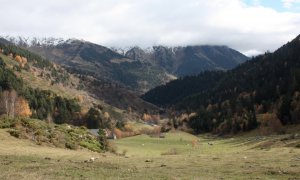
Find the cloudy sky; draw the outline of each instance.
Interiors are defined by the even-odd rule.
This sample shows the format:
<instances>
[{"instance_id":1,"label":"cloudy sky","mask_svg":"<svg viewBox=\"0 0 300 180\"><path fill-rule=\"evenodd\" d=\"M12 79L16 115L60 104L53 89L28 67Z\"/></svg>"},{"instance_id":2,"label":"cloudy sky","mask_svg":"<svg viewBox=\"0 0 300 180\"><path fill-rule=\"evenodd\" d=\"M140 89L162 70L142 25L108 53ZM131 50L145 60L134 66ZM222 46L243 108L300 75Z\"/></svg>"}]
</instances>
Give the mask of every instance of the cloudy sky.
<instances>
[{"instance_id":1,"label":"cloudy sky","mask_svg":"<svg viewBox=\"0 0 300 180\"><path fill-rule=\"evenodd\" d=\"M175 46L211 44L212 45L225 45L238 50L248 55L251 55L267 51L273 51L288 41L300 34L300 0L84 0L0 0L1 8L0 14L1 18L0 31L1 35L33 37L51 37L74 38L82 39L107 46L122 47L137 45L144 47L155 45L162 45Z\"/></svg>"}]
</instances>

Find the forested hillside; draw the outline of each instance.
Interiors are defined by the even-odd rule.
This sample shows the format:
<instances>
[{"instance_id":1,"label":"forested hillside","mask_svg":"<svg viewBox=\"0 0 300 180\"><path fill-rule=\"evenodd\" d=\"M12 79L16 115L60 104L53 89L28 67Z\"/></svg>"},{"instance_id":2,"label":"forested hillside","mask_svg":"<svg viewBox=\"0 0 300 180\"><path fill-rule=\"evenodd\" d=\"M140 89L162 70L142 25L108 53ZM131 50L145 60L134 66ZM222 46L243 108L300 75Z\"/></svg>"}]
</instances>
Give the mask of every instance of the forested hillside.
<instances>
[{"instance_id":1,"label":"forested hillside","mask_svg":"<svg viewBox=\"0 0 300 180\"><path fill-rule=\"evenodd\" d=\"M224 71L207 71L195 76L189 76L172 81L164 85L159 86L149 91L144 95L141 97L145 100L157 105L162 106L166 106L171 105L177 103L189 95L204 91L205 91L210 88L216 86L217 82L222 78L225 73Z\"/></svg>"},{"instance_id":2,"label":"forested hillside","mask_svg":"<svg viewBox=\"0 0 300 180\"><path fill-rule=\"evenodd\" d=\"M27 49L38 54L79 74L91 75L100 81L107 81L134 91L144 93L150 89L163 84L178 77L182 77L190 75L196 75L206 70L225 70L232 69L249 58L235 50L225 46L215 46L207 45L175 47L159 46L155 46L144 49L138 47L124 48L114 48L110 49L104 46L82 40L71 39L67 40L52 38L43 38L3 37L3 41L7 40L11 43Z\"/></svg>"},{"instance_id":3,"label":"forested hillside","mask_svg":"<svg viewBox=\"0 0 300 180\"><path fill-rule=\"evenodd\" d=\"M257 117L261 114L268 114L264 116L266 121L274 121L270 124L276 124L280 120L281 125L299 123L300 109L300 99L299 95L300 85L300 35L295 39L283 46L273 53L268 53L258 56L234 69L223 74L222 77L206 89L199 88L197 92L194 91L194 86L185 86L191 77L169 83L165 86L152 90L143 96L150 102L162 105L170 103L173 98L175 103L171 105L179 110L192 111L197 111L198 115L189 121L190 126L197 132L212 131L223 133L234 132L251 129L257 126ZM215 73L211 72L207 72L195 77L193 82L189 82L189 84L204 84ZM163 99L162 101L158 101L153 94L163 97L169 97L169 94L180 94L180 90L185 88L190 90L184 90L189 93L184 97L175 99L175 97ZM268 124L270 122L263 122Z\"/></svg>"},{"instance_id":4,"label":"forested hillside","mask_svg":"<svg viewBox=\"0 0 300 180\"><path fill-rule=\"evenodd\" d=\"M128 89L140 92L144 92L161 84L168 82L170 78L160 66L154 66L147 62L143 62L131 59L123 55L117 53L103 46L89 42L80 40L71 39L56 45L50 45L36 44L36 43L29 45L21 43L22 46L58 64L62 65L76 73L80 74L89 75L101 81L108 81L119 86L125 87ZM108 90L106 93L110 93Z\"/></svg>"},{"instance_id":5,"label":"forested hillside","mask_svg":"<svg viewBox=\"0 0 300 180\"><path fill-rule=\"evenodd\" d=\"M109 122L113 119L119 121L123 119L121 111L102 102L94 98L82 89L85 88L78 78L71 74L61 67L33 53L10 44L0 44L0 107L0 116L11 118L20 117L27 117L50 121L60 124L65 123L76 125L83 125L92 128L97 128L101 124L106 127L109 127ZM98 117L92 118L87 118L96 113ZM105 113L111 116L108 118L104 118Z\"/></svg>"},{"instance_id":6,"label":"forested hillside","mask_svg":"<svg viewBox=\"0 0 300 180\"><path fill-rule=\"evenodd\" d=\"M74 122L76 114L80 112L80 107L78 103L75 99L71 99L63 98L57 95L50 91L38 89L34 89L30 87L25 86L23 80L19 78L15 75L13 71L6 67L4 60L0 56L0 78L1 110L2 110L1 114L5 114L9 117L22 116L27 117L31 117L41 119L53 118L54 122L59 123ZM45 65L43 61L35 60L40 67ZM28 56L26 54L21 54L28 58L29 63L32 59ZM4 53L8 50L4 48ZM21 68L16 66L16 69ZM10 53L13 51L8 51Z\"/></svg>"}]
</instances>

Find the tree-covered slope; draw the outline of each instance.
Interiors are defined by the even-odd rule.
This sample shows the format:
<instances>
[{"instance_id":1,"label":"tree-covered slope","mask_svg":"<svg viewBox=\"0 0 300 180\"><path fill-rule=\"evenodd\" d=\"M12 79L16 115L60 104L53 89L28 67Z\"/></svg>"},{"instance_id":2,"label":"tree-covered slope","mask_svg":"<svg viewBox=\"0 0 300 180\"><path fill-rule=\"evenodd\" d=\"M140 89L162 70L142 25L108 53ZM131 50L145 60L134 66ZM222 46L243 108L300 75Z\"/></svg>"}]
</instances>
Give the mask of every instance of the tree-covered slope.
<instances>
[{"instance_id":1,"label":"tree-covered slope","mask_svg":"<svg viewBox=\"0 0 300 180\"><path fill-rule=\"evenodd\" d=\"M36 44L24 46L28 49L54 62L64 66L79 74L88 74L99 80L108 80L116 84L121 85L135 91L144 92L159 85L168 82L170 78L163 69L158 66L154 66L149 63L137 61L124 56L113 51L106 47L85 41L75 40L69 40L56 45L42 45Z\"/></svg>"},{"instance_id":2,"label":"tree-covered slope","mask_svg":"<svg viewBox=\"0 0 300 180\"><path fill-rule=\"evenodd\" d=\"M41 119L53 118L53 121L57 123L69 123L76 124L75 114L80 112L81 108L77 101L74 99L69 99L61 97L56 94L52 92L47 90L35 89L25 85L24 81L18 77L16 75L10 68L9 69L1 56L0 58L0 92L1 110L0 115L5 115L9 117L13 118L17 116L26 117L31 117Z\"/></svg>"},{"instance_id":3,"label":"tree-covered slope","mask_svg":"<svg viewBox=\"0 0 300 180\"><path fill-rule=\"evenodd\" d=\"M190 94L183 98L177 99L173 105L178 109L183 110L197 110L199 115L190 122L191 126L198 131L204 130L207 131L234 131L245 130L255 127L256 121L256 115L264 113L271 113L276 115L275 117L280 119L282 124L299 123L300 112L299 109L300 103L299 99L300 81L300 36L283 46L273 53L268 53L258 56L234 69L223 74L222 77L206 89L200 89L197 93L190 90ZM168 83L165 87L160 87L145 94L144 97L152 97L147 100L161 106L165 103L169 103L169 99L164 102L158 102L155 98L149 95L154 92L162 97L172 94L184 86L188 78L183 78L182 80ZM206 81L212 74L208 72L201 75L189 84L198 84L207 83ZM186 86L187 89L194 89L194 86Z\"/></svg>"},{"instance_id":4,"label":"tree-covered slope","mask_svg":"<svg viewBox=\"0 0 300 180\"><path fill-rule=\"evenodd\" d=\"M88 110L91 108L97 108L102 115L106 112L109 112L111 118L121 120L126 116L121 110L111 106L96 98L91 94L84 90L88 88L80 78L68 72L63 68L45 59L38 55L31 52L10 44L4 44L0 43L0 116L11 117L29 117L44 120L53 121L56 123L67 123L75 125L87 125L89 121L87 117Z\"/></svg>"},{"instance_id":5,"label":"tree-covered slope","mask_svg":"<svg viewBox=\"0 0 300 180\"><path fill-rule=\"evenodd\" d=\"M215 86L218 81L222 78L225 73L226 72L220 71L207 71L195 76L189 76L172 81L164 85L159 86L149 91L141 97L145 100L157 105L162 106L166 106L171 105L177 103L189 95L205 91L210 88Z\"/></svg>"},{"instance_id":6,"label":"tree-covered slope","mask_svg":"<svg viewBox=\"0 0 300 180\"><path fill-rule=\"evenodd\" d=\"M79 65L82 60L75 59L67 60L62 60L65 63L77 63L78 60L79 64L72 66L67 65L63 67L30 51L24 49L14 45L2 38L3 44L0 42L4 54L8 56L4 59L10 59L13 61L7 61L19 71L13 71L16 73L28 83L30 87L46 90L50 90L61 96L71 98L79 96L83 97L85 107L90 107L94 104L100 104L105 107L110 107L108 104L118 109L117 111L122 111L119 109L125 109L132 108L133 111L140 112L144 112L145 109L152 111L157 109L156 107L142 100L136 93L129 90L124 86L106 76L100 76L99 74L103 73L99 66L91 64L83 65L85 62L81 65ZM64 44L57 45L58 48L60 46L67 51L56 49L51 46L50 52L54 51L64 57L68 57L72 55L77 57L76 53L77 51L71 48L78 48L77 45L71 43L80 44L81 41L72 40L69 45L63 40ZM98 55L93 56L93 53L88 54L92 57L96 57L99 55L104 54L108 58L106 64L115 64L117 68L118 64L118 59L114 59L112 63L110 62L109 58L116 58L121 56L101 46L97 47L99 50L97 51ZM152 81L157 81L150 78L153 76L148 76L144 74L150 73L159 74L155 69L142 68L143 73L139 74L136 70L132 70L131 74L135 74L134 77L140 76L142 78L149 79ZM115 71L114 75L117 76L125 82L126 80L136 83L136 81L129 74L125 73L118 74L118 72L123 72L123 70ZM18 62L15 61L16 56L28 59L28 64L24 63L24 68L20 68ZM126 69L130 72L130 69L141 68L137 66L126 62L122 62L122 69ZM147 81L142 81L139 86L147 89L148 86ZM42 48L50 48L49 46L40 46L35 42L35 46ZM51 55L58 63L61 59L55 56ZM82 49L94 49L89 46L97 46L92 44ZM93 62L98 63L99 59L89 59ZM5 53L13 51L15 53ZM29 63L33 67L29 68Z\"/></svg>"},{"instance_id":7,"label":"tree-covered slope","mask_svg":"<svg viewBox=\"0 0 300 180\"><path fill-rule=\"evenodd\" d=\"M117 84L138 92L144 92L150 89L163 84L174 79L174 76L181 77L192 75L196 75L207 70L226 70L231 69L244 62L249 58L235 50L224 46L210 46L206 45L200 46L172 47L160 46L156 46L146 49L135 47L127 49L115 49L113 50L103 46L89 42L81 40L70 39L66 41L59 39L52 38L46 39L40 39L34 38L30 39L19 37L4 37L10 42L28 49L50 60L66 67L81 74L88 74L96 78L101 81L108 80Z\"/></svg>"}]
</instances>

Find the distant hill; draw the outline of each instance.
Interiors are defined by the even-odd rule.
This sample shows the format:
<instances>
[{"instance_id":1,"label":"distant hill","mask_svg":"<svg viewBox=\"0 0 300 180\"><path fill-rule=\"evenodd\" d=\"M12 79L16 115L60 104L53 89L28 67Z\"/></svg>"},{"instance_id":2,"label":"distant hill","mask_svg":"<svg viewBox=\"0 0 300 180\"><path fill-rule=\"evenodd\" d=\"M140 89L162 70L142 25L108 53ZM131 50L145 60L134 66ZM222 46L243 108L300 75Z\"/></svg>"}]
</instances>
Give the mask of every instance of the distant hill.
<instances>
[{"instance_id":1,"label":"distant hill","mask_svg":"<svg viewBox=\"0 0 300 180\"><path fill-rule=\"evenodd\" d=\"M95 96L95 98L100 99L113 106L123 109L131 108L136 111L142 112L146 109L155 111L156 107L142 100L138 96L150 89L166 83L176 78L176 76L182 76L201 73L205 70L225 70L230 69L245 61L248 58L232 49L222 46L199 46L177 47L172 48L160 46L156 46L152 48L143 49L136 47L123 50L112 50L103 46L92 43L82 40L71 39L67 40L51 38L25 38L19 37L15 38L11 37L4 37L3 42L17 45L36 53L49 60L64 67L69 72L81 78L80 83L86 88L85 90ZM182 94L175 99L177 99L186 95Z\"/></svg>"},{"instance_id":2,"label":"distant hill","mask_svg":"<svg viewBox=\"0 0 300 180\"><path fill-rule=\"evenodd\" d=\"M157 107L144 101L133 93L108 83L104 84L92 77L87 75L72 74L64 68L36 54L0 39L0 117L4 114L18 114L21 110L14 110L14 105L25 109L11 100L6 99L11 96L13 100L16 95L20 97L18 101L22 102L28 111L26 116L28 116L39 119L53 121L57 123L67 123L75 125L86 125L86 115L91 108L95 108L103 113L107 112L114 121L131 120L138 117L145 111L151 112L158 111ZM7 105L8 101L13 109L9 109ZM130 106L130 114L126 112ZM110 92L108 96L105 92ZM106 100L107 97L110 101Z\"/></svg>"},{"instance_id":3,"label":"distant hill","mask_svg":"<svg viewBox=\"0 0 300 180\"><path fill-rule=\"evenodd\" d=\"M149 62L154 65L164 68L168 73L181 77L192 75L196 75L204 71L209 70L229 70L246 61L249 58L235 50L232 49L225 46L209 46L205 45L203 46L197 46L175 47L155 46L151 49L144 50L138 47L134 47L128 50L125 54L126 57L144 62Z\"/></svg>"},{"instance_id":4,"label":"distant hill","mask_svg":"<svg viewBox=\"0 0 300 180\"><path fill-rule=\"evenodd\" d=\"M34 39L15 38L7 37L7 40L19 46L23 47L44 57L71 70L75 73L94 76L93 77L102 81L108 81L138 92L144 92L159 85L163 84L174 78L166 73L164 69L158 66L151 65L149 62L143 62L131 59L123 55L117 53L106 47L89 42L75 39L64 40L52 38L48 39Z\"/></svg>"},{"instance_id":5,"label":"distant hill","mask_svg":"<svg viewBox=\"0 0 300 180\"><path fill-rule=\"evenodd\" d=\"M31 117L46 120L53 121L57 123L68 123L80 125L81 124L76 115L80 114L80 111L91 106L85 106L84 101L80 102L75 98L84 94L78 91L74 95L70 89L77 89L76 78L67 73L64 69L44 59L37 55L13 45L7 45L0 43L0 116L4 115L12 118L16 116L27 117ZM93 100L88 103L92 105Z\"/></svg>"},{"instance_id":6,"label":"distant hill","mask_svg":"<svg viewBox=\"0 0 300 180\"><path fill-rule=\"evenodd\" d=\"M158 105L164 105L168 104L180 110L197 111L198 115L190 124L196 131L225 131L227 132L251 129L257 125L256 118L258 114L270 113L280 120L282 124L288 124L299 123L300 111L299 105L300 79L300 35L295 39L283 46L273 53L268 53L256 57L240 65L234 69L220 74L213 72L203 73L196 77L188 77L168 83L164 86L158 87L146 93L143 97L145 100ZM178 96L183 91L184 96ZM162 100L157 99L162 96Z\"/></svg>"},{"instance_id":7,"label":"distant hill","mask_svg":"<svg viewBox=\"0 0 300 180\"><path fill-rule=\"evenodd\" d=\"M44 57L64 66L69 69L80 74L88 74L102 81L109 81L125 87L137 92L145 92L155 87L166 83L178 77L183 77L189 75L196 75L206 70L226 70L234 68L239 64L245 62L248 58L242 54L232 49L225 46L198 46L176 47L155 46L150 48L144 49L137 47L123 49L109 48L82 40L71 39L67 40L51 38L38 38L6 37L4 38L10 42L28 49Z\"/></svg>"},{"instance_id":8,"label":"distant hill","mask_svg":"<svg viewBox=\"0 0 300 180\"><path fill-rule=\"evenodd\" d=\"M164 85L159 86L149 91L141 97L143 98L143 99L159 106L167 107L171 105L179 103L181 101L188 96L204 91L217 85L218 81L222 79L222 78L226 73L223 71L205 71L196 76L189 76L172 81Z\"/></svg>"}]
</instances>

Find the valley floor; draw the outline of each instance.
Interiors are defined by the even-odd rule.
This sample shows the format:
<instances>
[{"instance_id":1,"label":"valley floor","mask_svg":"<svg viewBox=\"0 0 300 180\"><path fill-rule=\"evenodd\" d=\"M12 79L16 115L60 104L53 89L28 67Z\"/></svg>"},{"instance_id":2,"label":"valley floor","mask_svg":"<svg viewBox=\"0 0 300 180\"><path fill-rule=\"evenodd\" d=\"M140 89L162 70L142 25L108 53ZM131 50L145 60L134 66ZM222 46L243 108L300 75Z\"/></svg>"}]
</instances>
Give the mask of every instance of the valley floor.
<instances>
[{"instance_id":1,"label":"valley floor","mask_svg":"<svg viewBox=\"0 0 300 180\"><path fill-rule=\"evenodd\" d=\"M203 135L198 137L181 132L168 133L165 138L154 138L144 135L137 136L114 141L116 147L119 153L125 155L119 156L109 153L101 154L92 152L84 149L80 150L70 150L36 145L28 140L22 140L14 138L7 133L7 129L0 129L0 179L300 179L300 149L294 146L300 146L299 136L292 138L288 135L259 137L247 135L223 139ZM93 162L84 162L92 157L97 159Z\"/></svg>"}]
</instances>

